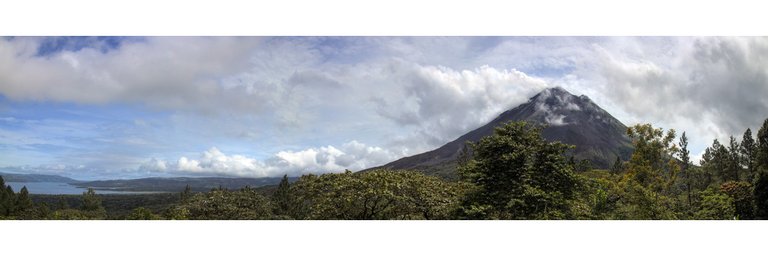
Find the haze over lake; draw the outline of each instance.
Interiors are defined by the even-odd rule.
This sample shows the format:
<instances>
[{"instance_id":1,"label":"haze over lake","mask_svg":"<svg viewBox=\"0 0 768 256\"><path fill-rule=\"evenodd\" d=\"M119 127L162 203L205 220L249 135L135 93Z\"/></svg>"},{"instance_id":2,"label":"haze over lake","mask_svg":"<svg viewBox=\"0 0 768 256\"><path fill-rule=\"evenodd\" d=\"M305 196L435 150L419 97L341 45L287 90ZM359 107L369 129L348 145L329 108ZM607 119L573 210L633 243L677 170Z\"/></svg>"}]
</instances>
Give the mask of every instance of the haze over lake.
<instances>
[{"instance_id":1,"label":"haze over lake","mask_svg":"<svg viewBox=\"0 0 768 256\"><path fill-rule=\"evenodd\" d=\"M79 195L87 191L87 188L80 188L67 183L57 182L6 182L6 185L10 185L16 193L23 187L26 186L30 194L43 194L66 195ZM153 192L127 191L121 191L105 190L95 189L97 194L128 194L155 193Z\"/></svg>"}]
</instances>

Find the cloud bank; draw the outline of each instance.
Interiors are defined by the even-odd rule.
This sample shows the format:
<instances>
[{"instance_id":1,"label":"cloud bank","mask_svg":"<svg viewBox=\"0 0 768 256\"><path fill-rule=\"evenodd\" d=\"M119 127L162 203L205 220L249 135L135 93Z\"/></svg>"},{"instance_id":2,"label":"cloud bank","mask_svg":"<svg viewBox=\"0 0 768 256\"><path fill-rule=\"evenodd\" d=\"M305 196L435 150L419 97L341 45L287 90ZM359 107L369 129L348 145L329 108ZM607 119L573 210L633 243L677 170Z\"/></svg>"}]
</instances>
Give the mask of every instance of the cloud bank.
<instances>
[{"instance_id":1,"label":"cloud bank","mask_svg":"<svg viewBox=\"0 0 768 256\"><path fill-rule=\"evenodd\" d=\"M141 172L146 172L158 174L211 175L217 175L247 177L273 177L285 175L296 176L312 173L342 172L348 169L359 170L384 164L401 156L378 147L372 147L353 140L343 144L338 148L331 145L317 148L310 148L299 151L281 151L264 161L246 156L236 154L228 155L213 147L202 153L196 158L181 157L175 161L152 158L144 163L137 169Z\"/></svg>"}]
</instances>

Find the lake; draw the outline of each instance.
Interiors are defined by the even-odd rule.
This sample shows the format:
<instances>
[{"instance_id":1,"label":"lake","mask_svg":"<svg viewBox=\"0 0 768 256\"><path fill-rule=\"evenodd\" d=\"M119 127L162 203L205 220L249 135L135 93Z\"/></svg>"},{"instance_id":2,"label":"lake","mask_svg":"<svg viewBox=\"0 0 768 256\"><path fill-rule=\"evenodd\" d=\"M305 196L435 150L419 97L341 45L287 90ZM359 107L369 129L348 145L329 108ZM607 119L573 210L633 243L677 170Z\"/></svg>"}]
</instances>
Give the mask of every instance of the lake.
<instances>
[{"instance_id":1,"label":"lake","mask_svg":"<svg viewBox=\"0 0 768 256\"><path fill-rule=\"evenodd\" d=\"M20 191L22 187L26 186L30 194L43 194L66 195L80 195L88 189L86 188L79 188L71 184L59 182L6 182L6 185L10 185L17 194ZM119 191L94 189L97 194L131 194L152 193L156 193L154 192Z\"/></svg>"}]
</instances>

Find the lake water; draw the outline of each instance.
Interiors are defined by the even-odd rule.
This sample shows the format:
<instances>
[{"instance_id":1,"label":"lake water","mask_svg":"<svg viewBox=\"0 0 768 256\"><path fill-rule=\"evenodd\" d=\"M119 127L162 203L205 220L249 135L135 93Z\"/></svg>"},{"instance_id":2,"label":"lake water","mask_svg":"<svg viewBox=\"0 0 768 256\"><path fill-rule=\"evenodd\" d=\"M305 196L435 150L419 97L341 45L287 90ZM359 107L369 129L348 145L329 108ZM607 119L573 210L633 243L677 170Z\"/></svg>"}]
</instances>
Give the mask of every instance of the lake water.
<instances>
[{"instance_id":1,"label":"lake water","mask_svg":"<svg viewBox=\"0 0 768 256\"><path fill-rule=\"evenodd\" d=\"M30 194L45 194L68 195L81 195L82 193L87 191L87 188L79 188L70 184L58 182L6 182L6 185L10 185L17 194L23 186L26 186ZM116 191L95 189L96 194L128 194L151 193L149 192L117 191Z\"/></svg>"}]
</instances>

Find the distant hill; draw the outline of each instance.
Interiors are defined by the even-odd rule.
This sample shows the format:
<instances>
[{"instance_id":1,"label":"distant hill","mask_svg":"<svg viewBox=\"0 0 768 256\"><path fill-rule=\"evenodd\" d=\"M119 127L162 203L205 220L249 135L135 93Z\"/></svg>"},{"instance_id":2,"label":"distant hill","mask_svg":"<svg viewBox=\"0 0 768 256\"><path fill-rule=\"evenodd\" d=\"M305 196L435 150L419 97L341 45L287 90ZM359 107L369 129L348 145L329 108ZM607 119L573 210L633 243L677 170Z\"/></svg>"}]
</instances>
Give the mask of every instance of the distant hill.
<instances>
[{"instance_id":1,"label":"distant hill","mask_svg":"<svg viewBox=\"0 0 768 256\"><path fill-rule=\"evenodd\" d=\"M66 177L61 176L57 175L31 174L4 173L0 173L0 174L6 182L50 182L73 183L80 182L80 181Z\"/></svg>"},{"instance_id":2,"label":"distant hill","mask_svg":"<svg viewBox=\"0 0 768 256\"><path fill-rule=\"evenodd\" d=\"M254 188L259 187L278 184L283 177L249 178L208 177L193 178L188 177L158 178L155 177L151 178L132 179L118 180L106 180L83 182L73 183L78 187L99 189L104 190L133 191L179 192L184 190L188 184L193 191L200 192L210 191L211 189L221 187L234 190L249 186ZM294 181L298 178L289 178L289 181Z\"/></svg>"},{"instance_id":3,"label":"distant hill","mask_svg":"<svg viewBox=\"0 0 768 256\"><path fill-rule=\"evenodd\" d=\"M573 145L577 148L568 153L576 159L585 159L591 161L594 168L609 168L618 156L623 160L628 160L633 150L630 139L626 134L627 127L592 101L586 96L576 96L559 87L544 90L531 98L525 103L505 112L487 124L472 131L434 150L400 159L382 166L368 169L407 169L447 178L456 178L455 169L457 165L457 160L464 149L471 155L471 150L465 148L466 143L479 141L483 137L493 134L494 128L510 121L526 121L548 126L542 131L542 136L549 141L560 141L564 143Z\"/></svg>"}]
</instances>

